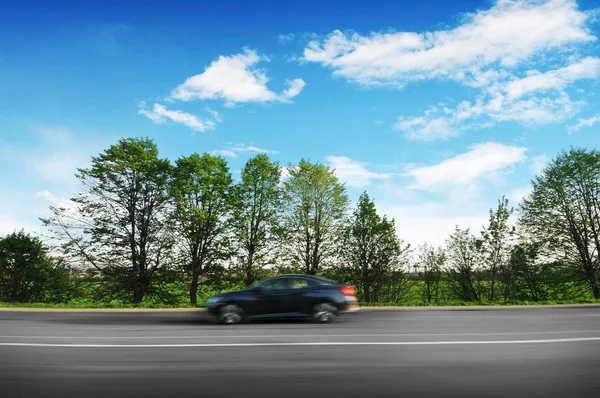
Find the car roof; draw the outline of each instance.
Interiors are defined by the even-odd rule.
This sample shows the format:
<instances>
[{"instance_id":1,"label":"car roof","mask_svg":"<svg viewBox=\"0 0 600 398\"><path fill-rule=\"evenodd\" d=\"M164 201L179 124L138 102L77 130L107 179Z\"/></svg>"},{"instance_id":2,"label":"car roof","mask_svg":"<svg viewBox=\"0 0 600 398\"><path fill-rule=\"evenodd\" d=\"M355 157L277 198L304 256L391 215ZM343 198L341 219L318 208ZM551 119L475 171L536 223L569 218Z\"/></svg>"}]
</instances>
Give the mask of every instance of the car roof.
<instances>
[{"instance_id":1,"label":"car roof","mask_svg":"<svg viewBox=\"0 0 600 398\"><path fill-rule=\"evenodd\" d=\"M325 278L313 275L301 274L295 274L291 273L289 274L284 274L273 276L267 279L291 278L299 278L310 279L318 281L322 283L337 285L338 283L334 281L329 280Z\"/></svg>"}]
</instances>

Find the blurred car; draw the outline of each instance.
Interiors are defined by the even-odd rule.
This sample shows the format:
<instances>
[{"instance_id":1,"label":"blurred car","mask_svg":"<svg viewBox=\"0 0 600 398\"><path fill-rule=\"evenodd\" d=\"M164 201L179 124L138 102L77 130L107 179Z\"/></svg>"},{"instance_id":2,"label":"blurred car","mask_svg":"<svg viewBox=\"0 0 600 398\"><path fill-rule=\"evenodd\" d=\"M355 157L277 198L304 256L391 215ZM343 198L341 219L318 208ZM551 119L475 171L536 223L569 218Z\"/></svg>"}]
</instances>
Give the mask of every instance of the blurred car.
<instances>
[{"instance_id":1,"label":"blurred car","mask_svg":"<svg viewBox=\"0 0 600 398\"><path fill-rule=\"evenodd\" d=\"M251 319L266 318L312 317L316 322L323 323L331 322L340 314L357 311L359 308L355 294L355 286L348 286L315 276L289 274L267 278L252 285L247 289L220 294L208 300L207 305L208 312L220 322L227 324L236 324Z\"/></svg>"}]
</instances>

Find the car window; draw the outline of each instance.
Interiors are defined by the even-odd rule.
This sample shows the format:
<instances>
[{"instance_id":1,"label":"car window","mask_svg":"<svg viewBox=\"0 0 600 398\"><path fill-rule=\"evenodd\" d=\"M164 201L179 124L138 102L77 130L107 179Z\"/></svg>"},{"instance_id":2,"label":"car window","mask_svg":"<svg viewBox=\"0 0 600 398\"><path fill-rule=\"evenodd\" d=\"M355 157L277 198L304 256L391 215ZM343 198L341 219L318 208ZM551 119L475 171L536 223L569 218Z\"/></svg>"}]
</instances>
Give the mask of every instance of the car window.
<instances>
[{"instance_id":1,"label":"car window","mask_svg":"<svg viewBox=\"0 0 600 398\"><path fill-rule=\"evenodd\" d=\"M299 289L312 287L316 285L313 281L307 279L299 278L291 278L290 281L290 288L293 289Z\"/></svg>"},{"instance_id":2,"label":"car window","mask_svg":"<svg viewBox=\"0 0 600 398\"><path fill-rule=\"evenodd\" d=\"M278 279L274 279L265 281L261 284L260 285L263 289L268 290L277 290L286 289L288 288L286 279L281 278L276 278Z\"/></svg>"}]
</instances>

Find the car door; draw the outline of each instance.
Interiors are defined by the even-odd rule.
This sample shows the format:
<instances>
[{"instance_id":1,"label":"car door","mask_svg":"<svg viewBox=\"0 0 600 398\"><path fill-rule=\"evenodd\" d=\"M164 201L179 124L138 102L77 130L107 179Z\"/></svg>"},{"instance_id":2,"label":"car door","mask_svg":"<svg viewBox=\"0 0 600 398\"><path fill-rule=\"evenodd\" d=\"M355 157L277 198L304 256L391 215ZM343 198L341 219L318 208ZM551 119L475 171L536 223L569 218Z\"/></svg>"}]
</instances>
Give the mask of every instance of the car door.
<instances>
[{"instance_id":1,"label":"car door","mask_svg":"<svg viewBox=\"0 0 600 398\"><path fill-rule=\"evenodd\" d=\"M307 278L297 277L291 277L289 282L290 290L288 302L289 312L306 314L311 312L312 293L317 285L315 282Z\"/></svg>"},{"instance_id":2,"label":"car door","mask_svg":"<svg viewBox=\"0 0 600 398\"><path fill-rule=\"evenodd\" d=\"M273 278L260 285L260 290L257 297L257 315L274 315L288 312L289 296L290 292L289 285L289 280L286 278Z\"/></svg>"}]
</instances>

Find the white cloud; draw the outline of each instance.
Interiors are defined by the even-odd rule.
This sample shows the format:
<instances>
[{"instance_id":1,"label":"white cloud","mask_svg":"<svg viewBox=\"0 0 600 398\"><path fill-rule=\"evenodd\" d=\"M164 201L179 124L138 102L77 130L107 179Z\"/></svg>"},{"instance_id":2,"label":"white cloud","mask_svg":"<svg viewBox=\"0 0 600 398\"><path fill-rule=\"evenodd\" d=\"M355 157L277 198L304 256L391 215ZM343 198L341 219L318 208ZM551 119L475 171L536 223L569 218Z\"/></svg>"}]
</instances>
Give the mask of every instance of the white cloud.
<instances>
[{"instance_id":1,"label":"white cloud","mask_svg":"<svg viewBox=\"0 0 600 398\"><path fill-rule=\"evenodd\" d=\"M236 158L237 158L237 154L235 152L228 150L214 150L210 152L213 155L220 155L225 157Z\"/></svg>"},{"instance_id":2,"label":"white cloud","mask_svg":"<svg viewBox=\"0 0 600 398\"><path fill-rule=\"evenodd\" d=\"M536 71L527 71L525 78L517 78L495 83L485 89L477 98L474 104L468 101L462 101L455 109L434 107L427 110L423 116L409 118L399 117L395 127L404 132L408 139L428 141L445 139L456 136L463 130L486 127L502 121L514 121L526 124L546 124L563 122L572 117L581 109L584 103L572 101L564 89L567 85L579 79L590 79L598 77L600 73L600 58L584 58L565 67L543 73ZM535 96L540 93L546 96Z\"/></svg>"},{"instance_id":3,"label":"white cloud","mask_svg":"<svg viewBox=\"0 0 600 398\"><path fill-rule=\"evenodd\" d=\"M278 37L279 42L284 44L287 43L294 41L295 38L295 34L294 33L291 33L287 34L280 34Z\"/></svg>"},{"instance_id":4,"label":"white cloud","mask_svg":"<svg viewBox=\"0 0 600 398\"><path fill-rule=\"evenodd\" d=\"M506 195L506 197L509 201L509 206L511 202L513 206L514 206L521 202L521 200L527 196L531 191L531 187L524 187L520 188L517 188L513 190Z\"/></svg>"},{"instance_id":5,"label":"white cloud","mask_svg":"<svg viewBox=\"0 0 600 398\"><path fill-rule=\"evenodd\" d=\"M236 103L257 102L270 102L274 101L287 102L299 94L305 84L302 79L287 80L288 87L281 95L270 90L266 85L269 79L263 71L254 66L261 61L270 61L266 57L258 55L256 51L247 50L242 53L230 56L221 56L207 67L203 73L190 77L173 91L170 100L193 101L191 100L223 99L226 106L231 106Z\"/></svg>"},{"instance_id":6,"label":"white cloud","mask_svg":"<svg viewBox=\"0 0 600 398\"><path fill-rule=\"evenodd\" d=\"M352 187L362 188L371 184L372 180L377 179L389 179L392 174L384 173L379 173L373 172L367 169L365 164L343 156L328 156L326 159L333 167L338 178L343 182Z\"/></svg>"},{"instance_id":7,"label":"white cloud","mask_svg":"<svg viewBox=\"0 0 600 398\"><path fill-rule=\"evenodd\" d=\"M406 242L411 244L414 248L426 242L435 246L445 246L445 242L457 225L463 229L470 228L473 234L478 234L481 230L483 225L487 225L488 219L487 210L482 208L465 212L458 209L468 208L464 202L460 204L454 203L439 203L427 202L419 205L388 206L377 204L378 212L385 214L390 218L394 218L396 225L396 230L399 237Z\"/></svg>"},{"instance_id":8,"label":"white cloud","mask_svg":"<svg viewBox=\"0 0 600 398\"><path fill-rule=\"evenodd\" d=\"M574 125L568 127L568 131L570 135L571 134L580 130L581 128L586 127L591 127L596 123L600 121L600 114L596 115L586 119L582 118L578 119L578 122Z\"/></svg>"},{"instance_id":9,"label":"white cloud","mask_svg":"<svg viewBox=\"0 0 600 398\"><path fill-rule=\"evenodd\" d=\"M238 145L231 146L226 149L215 150L210 153L217 154L228 157L235 158L237 157L237 153L253 152L256 153L264 153L269 154L267 153L276 154L280 151L266 149L250 145L240 144L236 144Z\"/></svg>"},{"instance_id":10,"label":"white cloud","mask_svg":"<svg viewBox=\"0 0 600 398\"><path fill-rule=\"evenodd\" d=\"M366 86L390 86L400 88L414 81L447 79L480 91L474 101L463 101L454 109L431 107L423 116L399 118L395 126L404 132L407 138L429 141L454 137L467 129L487 127L497 122L514 121L526 124L560 123L574 116L585 103L571 100L565 89L579 80L597 78L600 71L600 58L581 56L586 45L597 40L588 25L594 18L594 12L579 11L575 0L498 0L492 7L465 15L458 26L447 30L424 32L373 33L368 36L336 30L326 37L311 41L304 50L304 61L320 63L333 70L333 74Z\"/></svg>"},{"instance_id":11,"label":"white cloud","mask_svg":"<svg viewBox=\"0 0 600 398\"><path fill-rule=\"evenodd\" d=\"M426 141L430 141L450 138L458 135L460 127L451 118L431 116L436 110L431 109L425 112L425 116L410 118L399 117L395 125L396 128L405 132L405 136L409 139Z\"/></svg>"},{"instance_id":12,"label":"white cloud","mask_svg":"<svg viewBox=\"0 0 600 398\"><path fill-rule=\"evenodd\" d=\"M597 40L586 26L590 16L579 10L574 0L525 1L499 0L493 7L465 15L461 25L449 30L418 33L414 32L374 33L367 37L356 33L346 34L338 30L334 31L324 39L311 41L304 51L304 60L323 64L333 69L335 74L365 85L387 85L402 86L411 81L436 78L447 78L473 85L478 85L495 79L497 64L507 69L514 68L538 53L556 50L566 51L568 47Z\"/></svg>"},{"instance_id":13,"label":"white cloud","mask_svg":"<svg viewBox=\"0 0 600 398\"><path fill-rule=\"evenodd\" d=\"M161 104L155 103L152 110L145 109L146 104L143 101L140 105L139 113L145 116L154 123L163 123L168 119L176 123L184 125L195 131L204 132L208 130L212 130L215 128L216 122L220 120L218 113L216 111L208 110L214 119L215 120L205 119L201 119L194 115L178 110L169 110Z\"/></svg>"},{"instance_id":14,"label":"white cloud","mask_svg":"<svg viewBox=\"0 0 600 398\"><path fill-rule=\"evenodd\" d=\"M548 163L550 159L545 155L540 155L533 158L532 159L531 167L533 172L537 174L541 173Z\"/></svg>"},{"instance_id":15,"label":"white cloud","mask_svg":"<svg viewBox=\"0 0 600 398\"><path fill-rule=\"evenodd\" d=\"M488 177L494 173L525 160L526 147L509 146L493 142L473 145L469 151L431 166L413 168L404 174L414 178L415 183L412 187L424 189L461 185L471 185L479 179Z\"/></svg>"},{"instance_id":16,"label":"white cloud","mask_svg":"<svg viewBox=\"0 0 600 398\"><path fill-rule=\"evenodd\" d=\"M19 133L28 138L29 145L18 145L0 141L0 170L4 170L0 183L0 190L3 194L0 198L0 235L24 228L26 232L30 232L38 234L46 232L38 218L49 214L48 205L67 207L73 206L66 198L74 195L80 189L79 182L75 177L78 168L90 167L91 156L95 156L119 138L105 134L77 134L65 128L34 125L30 130Z\"/></svg>"},{"instance_id":17,"label":"white cloud","mask_svg":"<svg viewBox=\"0 0 600 398\"><path fill-rule=\"evenodd\" d=\"M287 80L286 83L288 87L283 91L282 99L289 101L289 99L296 97L303 89L307 83L302 79L298 78L293 80Z\"/></svg>"},{"instance_id":18,"label":"white cloud","mask_svg":"<svg viewBox=\"0 0 600 398\"><path fill-rule=\"evenodd\" d=\"M523 78L514 80L506 84L504 90L509 99L519 98L529 93L536 92L544 92L550 90L555 90L562 91L569 84L582 79L592 79L597 78L600 71L600 59L591 57L588 57L579 61L558 69L543 73L536 71L530 71L526 72L527 76Z\"/></svg>"}]
</instances>

